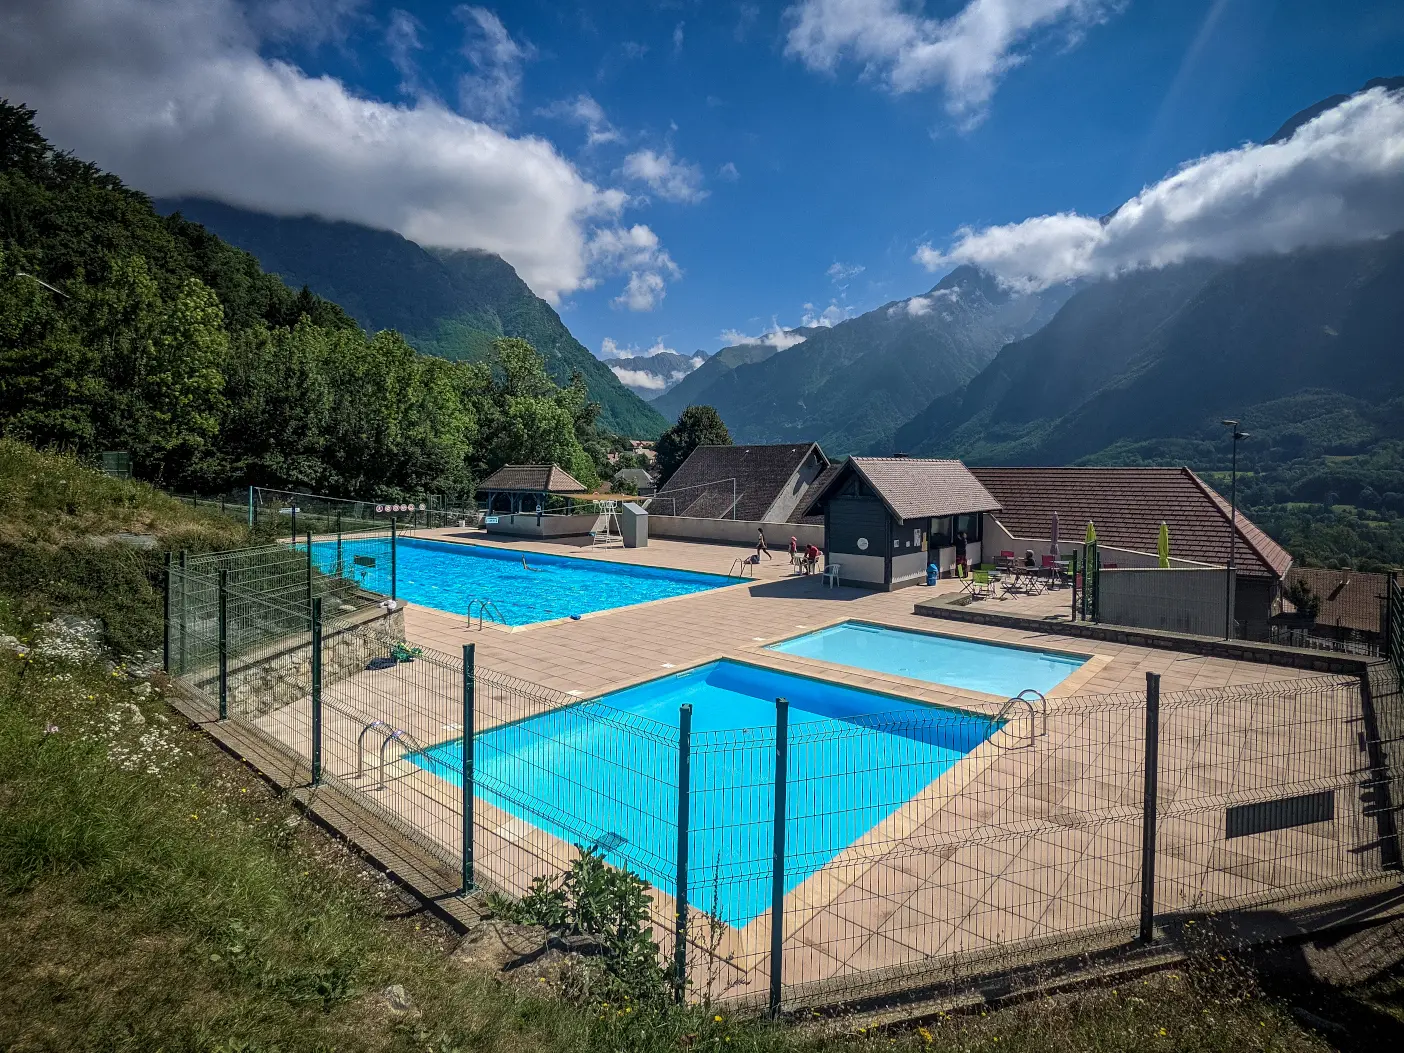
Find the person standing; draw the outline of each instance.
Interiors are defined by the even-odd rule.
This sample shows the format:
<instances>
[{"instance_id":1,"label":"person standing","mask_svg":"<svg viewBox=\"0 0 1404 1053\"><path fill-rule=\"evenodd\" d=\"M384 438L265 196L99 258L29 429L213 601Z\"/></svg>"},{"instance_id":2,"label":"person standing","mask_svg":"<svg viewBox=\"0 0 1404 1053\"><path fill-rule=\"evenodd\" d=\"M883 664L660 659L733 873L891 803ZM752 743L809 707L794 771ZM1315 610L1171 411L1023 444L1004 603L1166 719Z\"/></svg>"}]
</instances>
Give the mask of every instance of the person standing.
<instances>
[{"instance_id":1,"label":"person standing","mask_svg":"<svg viewBox=\"0 0 1404 1053\"><path fill-rule=\"evenodd\" d=\"M758 528L758 537L756 549L757 562L759 562L759 558L763 553L767 559L774 559L768 548L765 539L763 528Z\"/></svg>"}]
</instances>

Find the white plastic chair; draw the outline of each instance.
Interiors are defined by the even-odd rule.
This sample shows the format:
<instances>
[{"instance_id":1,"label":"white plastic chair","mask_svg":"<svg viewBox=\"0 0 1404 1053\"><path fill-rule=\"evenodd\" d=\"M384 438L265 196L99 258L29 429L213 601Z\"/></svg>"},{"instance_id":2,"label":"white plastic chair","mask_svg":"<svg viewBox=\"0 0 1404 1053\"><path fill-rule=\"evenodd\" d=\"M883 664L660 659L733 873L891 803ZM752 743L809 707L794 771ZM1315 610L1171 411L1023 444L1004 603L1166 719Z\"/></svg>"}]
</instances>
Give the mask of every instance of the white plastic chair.
<instances>
[{"instance_id":1,"label":"white plastic chair","mask_svg":"<svg viewBox=\"0 0 1404 1053\"><path fill-rule=\"evenodd\" d=\"M835 563L828 564L823 572L823 579L827 587L835 587L839 582L839 575L841 568L841 564Z\"/></svg>"}]
</instances>

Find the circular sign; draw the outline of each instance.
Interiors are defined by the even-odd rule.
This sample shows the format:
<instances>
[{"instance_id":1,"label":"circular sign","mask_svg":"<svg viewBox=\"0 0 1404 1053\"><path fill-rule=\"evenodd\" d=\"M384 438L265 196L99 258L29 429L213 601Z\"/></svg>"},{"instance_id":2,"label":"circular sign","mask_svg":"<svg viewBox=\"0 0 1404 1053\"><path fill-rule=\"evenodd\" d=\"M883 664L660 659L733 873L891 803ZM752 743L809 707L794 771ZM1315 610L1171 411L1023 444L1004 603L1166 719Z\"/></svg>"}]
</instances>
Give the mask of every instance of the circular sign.
<instances>
[{"instance_id":1,"label":"circular sign","mask_svg":"<svg viewBox=\"0 0 1404 1053\"><path fill-rule=\"evenodd\" d=\"M860 551L866 551L869 545L868 539L864 537L857 540L857 546Z\"/></svg>"}]
</instances>

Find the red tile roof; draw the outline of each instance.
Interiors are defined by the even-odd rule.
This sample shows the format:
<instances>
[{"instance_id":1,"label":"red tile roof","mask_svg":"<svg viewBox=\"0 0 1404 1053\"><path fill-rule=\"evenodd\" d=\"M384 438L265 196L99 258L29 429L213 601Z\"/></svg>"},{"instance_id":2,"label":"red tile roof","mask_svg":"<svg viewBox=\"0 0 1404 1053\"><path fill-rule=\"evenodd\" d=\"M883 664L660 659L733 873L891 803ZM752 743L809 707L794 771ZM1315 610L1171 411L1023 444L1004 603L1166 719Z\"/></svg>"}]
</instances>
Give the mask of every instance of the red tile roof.
<instances>
[{"instance_id":1,"label":"red tile roof","mask_svg":"<svg viewBox=\"0 0 1404 1053\"><path fill-rule=\"evenodd\" d=\"M1372 633L1381 633L1385 596L1387 592L1387 574L1369 572L1293 567L1286 577L1288 586L1302 580L1320 600L1320 608L1315 619L1315 624Z\"/></svg>"},{"instance_id":2,"label":"red tile roof","mask_svg":"<svg viewBox=\"0 0 1404 1053\"><path fill-rule=\"evenodd\" d=\"M977 467L969 470L1004 506L994 517L1015 537L1045 538L1050 534L1052 514L1058 512L1062 534L1068 540L1081 541L1088 520L1094 523L1100 543L1155 554L1162 520L1169 526L1171 556L1226 566L1229 553L1229 504L1187 468L1045 467L1017 468ZM1236 567L1241 574L1281 578L1292 564L1291 555L1246 518L1240 508L1237 515Z\"/></svg>"}]
</instances>

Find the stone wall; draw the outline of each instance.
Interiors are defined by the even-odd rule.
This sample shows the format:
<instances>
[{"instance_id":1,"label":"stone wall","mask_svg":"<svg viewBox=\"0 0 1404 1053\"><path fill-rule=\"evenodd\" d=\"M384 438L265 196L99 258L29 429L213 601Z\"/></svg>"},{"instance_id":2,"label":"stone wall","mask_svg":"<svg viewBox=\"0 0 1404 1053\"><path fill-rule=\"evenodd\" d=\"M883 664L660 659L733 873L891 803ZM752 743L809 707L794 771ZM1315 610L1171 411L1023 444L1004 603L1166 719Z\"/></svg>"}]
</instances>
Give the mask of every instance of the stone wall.
<instances>
[{"instance_id":1,"label":"stone wall","mask_svg":"<svg viewBox=\"0 0 1404 1053\"><path fill-rule=\"evenodd\" d=\"M308 633L299 633L265 645L252 653L230 659L228 674L228 703L230 712L253 718L264 715L311 695L311 645ZM404 607L391 611L371 608L324 627L322 646L322 683L324 687L360 673L373 658L389 656L392 646L405 640ZM186 679L210 698L218 698L217 667L204 666Z\"/></svg>"}]
</instances>

